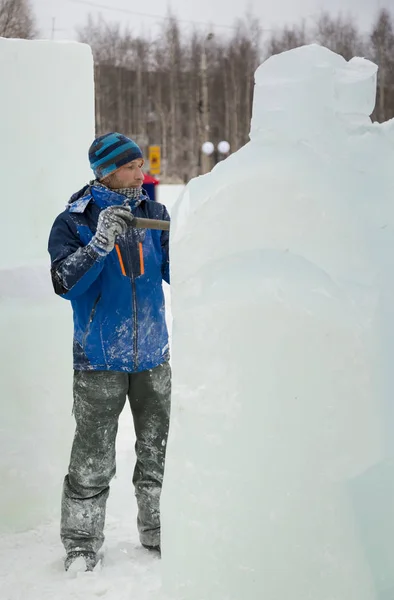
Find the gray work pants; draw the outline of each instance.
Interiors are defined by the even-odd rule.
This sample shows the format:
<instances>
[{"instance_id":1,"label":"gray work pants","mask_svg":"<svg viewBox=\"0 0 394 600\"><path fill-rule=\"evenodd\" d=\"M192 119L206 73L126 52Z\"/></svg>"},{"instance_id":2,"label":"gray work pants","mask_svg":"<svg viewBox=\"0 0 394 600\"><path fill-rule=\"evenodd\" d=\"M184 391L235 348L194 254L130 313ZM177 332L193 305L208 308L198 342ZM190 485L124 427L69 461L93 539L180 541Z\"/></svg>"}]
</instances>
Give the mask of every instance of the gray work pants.
<instances>
[{"instance_id":1,"label":"gray work pants","mask_svg":"<svg viewBox=\"0 0 394 600\"><path fill-rule=\"evenodd\" d=\"M154 369L132 374L110 371L74 371L74 413L76 421L76 428L68 474L65 478L62 497L61 538L67 552L78 550L97 552L103 544L106 503L109 493L109 484L115 473L115 445L119 418L128 396L133 417L136 436L136 464L133 479L138 507L138 527L141 544L152 546L160 545L160 496L162 484L169 423L171 384L171 369L167 362Z\"/></svg>"}]
</instances>

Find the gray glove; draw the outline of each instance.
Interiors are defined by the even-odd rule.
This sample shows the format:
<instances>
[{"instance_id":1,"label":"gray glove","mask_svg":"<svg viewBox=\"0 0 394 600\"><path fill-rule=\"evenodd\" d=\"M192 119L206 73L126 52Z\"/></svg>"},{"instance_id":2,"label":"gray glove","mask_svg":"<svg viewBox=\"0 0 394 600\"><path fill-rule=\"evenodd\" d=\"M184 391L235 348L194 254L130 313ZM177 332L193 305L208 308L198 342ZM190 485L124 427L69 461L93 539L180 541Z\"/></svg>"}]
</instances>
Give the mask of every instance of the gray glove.
<instances>
[{"instance_id":1,"label":"gray glove","mask_svg":"<svg viewBox=\"0 0 394 600\"><path fill-rule=\"evenodd\" d=\"M113 250L115 243L116 237L125 233L127 229L132 223L134 218L129 207L122 206L111 206L101 211L98 220L96 233L89 244L100 254L107 254Z\"/></svg>"}]
</instances>

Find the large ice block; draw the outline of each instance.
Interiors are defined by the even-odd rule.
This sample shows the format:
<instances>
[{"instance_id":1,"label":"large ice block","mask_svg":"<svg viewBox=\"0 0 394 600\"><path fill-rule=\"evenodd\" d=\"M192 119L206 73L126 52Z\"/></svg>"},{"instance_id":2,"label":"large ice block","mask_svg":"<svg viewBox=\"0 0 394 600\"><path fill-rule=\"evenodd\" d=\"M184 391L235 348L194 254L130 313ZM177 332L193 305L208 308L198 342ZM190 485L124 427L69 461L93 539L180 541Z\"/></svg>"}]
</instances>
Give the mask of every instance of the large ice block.
<instances>
[{"instance_id":1,"label":"large ice block","mask_svg":"<svg viewBox=\"0 0 394 600\"><path fill-rule=\"evenodd\" d=\"M216 167L210 174L190 182L172 214L173 406L162 503L162 541L165 590L171 600L385 600L393 597L392 541L394 533L393 417L388 403L393 387L391 372L393 318L394 216L392 193L394 179L386 165L394 158L391 129L370 123L376 89L376 65L361 59L346 60L315 44L273 57L257 69L250 143Z\"/></svg>"},{"instance_id":2,"label":"large ice block","mask_svg":"<svg viewBox=\"0 0 394 600\"><path fill-rule=\"evenodd\" d=\"M93 62L90 47L81 44L0 39L0 162L1 180L0 292L0 532L18 530L34 526L58 510L63 477L66 471L72 436L72 317L69 303L56 297L51 286L47 245L50 228L55 218L64 208L70 195L89 179L88 148L94 136L94 95Z\"/></svg>"}]
</instances>

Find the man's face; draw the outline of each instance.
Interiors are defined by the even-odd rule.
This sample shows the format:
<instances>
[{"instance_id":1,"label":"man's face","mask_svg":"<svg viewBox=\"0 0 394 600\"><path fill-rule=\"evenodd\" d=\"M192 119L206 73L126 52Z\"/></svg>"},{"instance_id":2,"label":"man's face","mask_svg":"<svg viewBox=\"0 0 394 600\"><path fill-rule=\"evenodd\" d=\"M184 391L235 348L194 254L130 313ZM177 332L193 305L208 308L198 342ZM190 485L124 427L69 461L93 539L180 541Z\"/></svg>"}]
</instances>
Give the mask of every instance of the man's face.
<instances>
[{"instance_id":1,"label":"man's face","mask_svg":"<svg viewBox=\"0 0 394 600\"><path fill-rule=\"evenodd\" d=\"M135 188L139 188L143 185L144 175L142 169L144 163L144 159L137 159L121 167L114 173L103 179L104 184L111 189Z\"/></svg>"}]
</instances>

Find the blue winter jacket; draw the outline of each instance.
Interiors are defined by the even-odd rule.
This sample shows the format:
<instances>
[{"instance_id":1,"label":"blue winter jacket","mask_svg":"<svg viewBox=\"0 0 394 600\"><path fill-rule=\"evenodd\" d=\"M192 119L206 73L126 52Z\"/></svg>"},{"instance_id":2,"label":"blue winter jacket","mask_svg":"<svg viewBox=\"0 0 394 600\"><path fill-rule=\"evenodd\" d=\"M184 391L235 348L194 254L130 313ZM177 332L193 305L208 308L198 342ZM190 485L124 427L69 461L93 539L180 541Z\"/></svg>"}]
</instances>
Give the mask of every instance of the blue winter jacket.
<instances>
[{"instance_id":1,"label":"blue winter jacket","mask_svg":"<svg viewBox=\"0 0 394 600\"><path fill-rule=\"evenodd\" d=\"M75 370L109 370L129 372L138 372L154 368L168 360L169 352L162 278L169 283L169 233L155 230L140 230L130 227L125 235L118 237L114 250L105 256L101 256L88 244L95 233L100 211L112 205L123 205L126 197L99 185L92 185L84 188L72 197L66 210L57 217L51 230L48 249L51 257L51 272L55 293L72 302L74 321L74 340L73 344L74 366ZM140 217L169 220L168 212L164 206L144 196L140 204L131 200L129 204L134 215Z\"/></svg>"}]
</instances>

